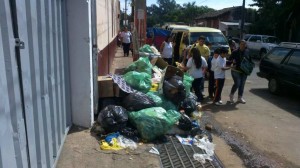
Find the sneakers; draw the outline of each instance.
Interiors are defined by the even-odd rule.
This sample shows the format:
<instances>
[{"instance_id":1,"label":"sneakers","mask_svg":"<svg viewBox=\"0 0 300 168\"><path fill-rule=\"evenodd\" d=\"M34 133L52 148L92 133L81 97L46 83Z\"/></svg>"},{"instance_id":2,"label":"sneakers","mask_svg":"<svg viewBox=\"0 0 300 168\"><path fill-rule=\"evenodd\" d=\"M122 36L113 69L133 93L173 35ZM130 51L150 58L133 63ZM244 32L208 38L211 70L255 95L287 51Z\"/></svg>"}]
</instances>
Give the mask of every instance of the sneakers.
<instances>
[{"instance_id":1,"label":"sneakers","mask_svg":"<svg viewBox=\"0 0 300 168\"><path fill-rule=\"evenodd\" d=\"M234 95L229 95L230 101L230 103L234 103Z\"/></svg>"},{"instance_id":2,"label":"sneakers","mask_svg":"<svg viewBox=\"0 0 300 168\"><path fill-rule=\"evenodd\" d=\"M242 103L243 104L247 103L246 102L241 96L238 100L238 102Z\"/></svg>"},{"instance_id":3,"label":"sneakers","mask_svg":"<svg viewBox=\"0 0 300 168\"><path fill-rule=\"evenodd\" d=\"M239 97L237 102L244 104L247 102L241 97ZM229 99L230 103L234 103L234 95L229 95L230 101Z\"/></svg>"},{"instance_id":4,"label":"sneakers","mask_svg":"<svg viewBox=\"0 0 300 168\"><path fill-rule=\"evenodd\" d=\"M214 102L214 106L215 105L219 106L222 105L222 101L221 100L217 102Z\"/></svg>"}]
</instances>

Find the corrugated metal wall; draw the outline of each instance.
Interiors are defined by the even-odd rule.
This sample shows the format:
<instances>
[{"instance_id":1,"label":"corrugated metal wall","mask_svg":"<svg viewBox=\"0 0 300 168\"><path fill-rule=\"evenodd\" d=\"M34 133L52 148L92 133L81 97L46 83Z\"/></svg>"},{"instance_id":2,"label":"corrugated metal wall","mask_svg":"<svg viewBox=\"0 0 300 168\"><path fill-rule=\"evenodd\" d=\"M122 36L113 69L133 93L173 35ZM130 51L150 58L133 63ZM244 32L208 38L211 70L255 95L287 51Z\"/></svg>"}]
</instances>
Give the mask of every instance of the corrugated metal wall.
<instances>
[{"instance_id":1,"label":"corrugated metal wall","mask_svg":"<svg viewBox=\"0 0 300 168\"><path fill-rule=\"evenodd\" d=\"M53 167L71 122L68 78L69 80L67 49L66 50L65 0L0 0L0 96L0 167ZM17 38L24 42L24 48L20 47L15 47L15 39Z\"/></svg>"}]
</instances>

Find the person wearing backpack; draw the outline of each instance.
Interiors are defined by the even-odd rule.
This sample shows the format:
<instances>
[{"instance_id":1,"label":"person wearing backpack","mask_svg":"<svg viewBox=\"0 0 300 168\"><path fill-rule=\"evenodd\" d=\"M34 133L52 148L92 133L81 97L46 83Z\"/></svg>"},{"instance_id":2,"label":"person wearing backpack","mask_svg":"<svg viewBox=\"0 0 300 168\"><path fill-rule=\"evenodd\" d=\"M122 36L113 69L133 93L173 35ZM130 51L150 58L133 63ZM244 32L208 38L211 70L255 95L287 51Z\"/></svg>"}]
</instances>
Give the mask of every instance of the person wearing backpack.
<instances>
[{"instance_id":1,"label":"person wearing backpack","mask_svg":"<svg viewBox=\"0 0 300 168\"><path fill-rule=\"evenodd\" d=\"M251 63L252 62L251 58L249 55L248 49L246 47L246 42L245 40L241 40L239 46L239 48L233 51L231 55L228 59L228 63L230 63L232 67L231 69L231 73L234 83L231 89L231 91L229 97L231 103L234 103L234 95L237 90L238 90L238 102L245 104L246 102L244 98L243 97L245 83L247 78L247 74L241 70L241 63L244 58L248 59Z\"/></svg>"}]
</instances>

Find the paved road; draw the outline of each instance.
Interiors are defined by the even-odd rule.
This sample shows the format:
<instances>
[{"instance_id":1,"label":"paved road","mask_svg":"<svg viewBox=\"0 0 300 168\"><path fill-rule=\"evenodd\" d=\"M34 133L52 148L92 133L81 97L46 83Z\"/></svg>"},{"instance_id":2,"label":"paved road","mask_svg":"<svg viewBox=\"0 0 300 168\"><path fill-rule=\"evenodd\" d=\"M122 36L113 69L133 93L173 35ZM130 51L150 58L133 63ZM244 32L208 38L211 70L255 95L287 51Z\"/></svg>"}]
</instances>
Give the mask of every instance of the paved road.
<instances>
[{"instance_id":1,"label":"paved road","mask_svg":"<svg viewBox=\"0 0 300 168\"><path fill-rule=\"evenodd\" d=\"M268 92L267 85L268 84L267 80L257 77L258 65L257 65L252 75L248 77L246 84L244 96L247 102L246 104L233 103L235 104L226 103L229 99L228 97L233 81L229 70L226 74L226 79L222 99L225 104L221 106L215 106L207 102L203 108L206 113L206 122L212 122L215 126L215 132L231 145L233 151L234 151L243 159L244 163L247 167L260 167L264 166L273 167L300 167L300 113L300 95L292 92L287 92L283 95L279 96L273 95Z\"/></svg>"}]
</instances>

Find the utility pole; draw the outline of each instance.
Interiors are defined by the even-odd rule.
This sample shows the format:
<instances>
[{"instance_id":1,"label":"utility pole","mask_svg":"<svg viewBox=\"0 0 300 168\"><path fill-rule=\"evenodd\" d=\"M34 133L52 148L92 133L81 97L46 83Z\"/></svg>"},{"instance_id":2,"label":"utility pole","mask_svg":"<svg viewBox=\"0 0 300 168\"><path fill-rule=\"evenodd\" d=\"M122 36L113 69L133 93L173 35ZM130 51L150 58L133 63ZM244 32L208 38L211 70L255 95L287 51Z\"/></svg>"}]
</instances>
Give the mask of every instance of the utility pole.
<instances>
[{"instance_id":1,"label":"utility pole","mask_svg":"<svg viewBox=\"0 0 300 168\"><path fill-rule=\"evenodd\" d=\"M128 22L127 19L127 0L125 0L125 7L124 20L124 24L126 27Z\"/></svg>"},{"instance_id":2,"label":"utility pole","mask_svg":"<svg viewBox=\"0 0 300 168\"><path fill-rule=\"evenodd\" d=\"M245 16L245 0L243 0L243 2L241 14L241 18L240 33L240 39L244 38L243 37L244 28Z\"/></svg>"}]
</instances>

